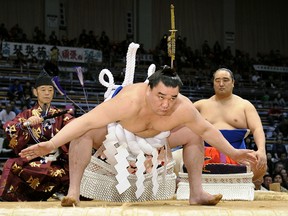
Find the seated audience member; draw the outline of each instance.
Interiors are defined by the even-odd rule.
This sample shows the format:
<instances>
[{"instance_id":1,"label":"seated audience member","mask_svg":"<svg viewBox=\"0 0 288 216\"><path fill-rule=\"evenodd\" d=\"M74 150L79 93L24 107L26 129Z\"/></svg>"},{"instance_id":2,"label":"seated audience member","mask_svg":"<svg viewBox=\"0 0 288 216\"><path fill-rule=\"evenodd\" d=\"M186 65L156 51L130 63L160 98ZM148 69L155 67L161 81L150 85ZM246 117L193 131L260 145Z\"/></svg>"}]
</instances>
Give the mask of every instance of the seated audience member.
<instances>
[{"instance_id":1,"label":"seated audience member","mask_svg":"<svg viewBox=\"0 0 288 216\"><path fill-rule=\"evenodd\" d=\"M274 169L274 164L276 159L272 157L272 156L271 152L267 152L266 156L267 158L267 170L269 173L273 173L272 172Z\"/></svg>"},{"instance_id":2,"label":"seated audience member","mask_svg":"<svg viewBox=\"0 0 288 216\"><path fill-rule=\"evenodd\" d=\"M265 135L259 114L253 104L247 100L241 98L233 93L234 86L235 82L233 74L229 69L223 68L219 68L213 75L213 83L215 95L214 95L208 99L203 99L195 102L194 104L196 108L204 118L221 131L225 138L236 148L246 148L245 141L244 139L249 131L252 133L256 146L257 164L251 167L254 175L253 179L256 189L260 189L263 177L267 169L267 164L265 144ZM237 164L235 161L219 152L218 150L206 143L205 152L205 164L222 163L227 164Z\"/></svg>"},{"instance_id":3,"label":"seated audience member","mask_svg":"<svg viewBox=\"0 0 288 216\"><path fill-rule=\"evenodd\" d=\"M15 118L16 117L16 113L12 110L12 106L11 103L7 103L0 113L0 123L1 129L5 123Z\"/></svg>"},{"instance_id":4,"label":"seated audience member","mask_svg":"<svg viewBox=\"0 0 288 216\"><path fill-rule=\"evenodd\" d=\"M278 92L275 97L273 102L279 106L280 107L285 107L286 106L286 102L284 98L280 92Z\"/></svg>"},{"instance_id":5,"label":"seated audience member","mask_svg":"<svg viewBox=\"0 0 288 216\"><path fill-rule=\"evenodd\" d=\"M286 169L282 169L280 173L282 175L283 179L284 185L286 185L286 189L288 189L287 187L288 185L288 177L287 170Z\"/></svg>"},{"instance_id":6,"label":"seated audience member","mask_svg":"<svg viewBox=\"0 0 288 216\"><path fill-rule=\"evenodd\" d=\"M283 142L283 137L282 133L278 133L276 139L276 143L273 144L272 149L273 156L278 162L280 159L281 154L287 154L287 151L284 143Z\"/></svg>"},{"instance_id":7,"label":"seated audience member","mask_svg":"<svg viewBox=\"0 0 288 216\"><path fill-rule=\"evenodd\" d=\"M9 100L11 101L16 100L21 101L23 96L23 88L22 84L21 84L19 79L15 79L15 80L11 85L10 83L9 88L7 94Z\"/></svg>"},{"instance_id":8,"label":"seated audience member","mask_svg":"<svg viewBox=\"0 0 288 216\"><path fill-rule=\"evenodd\" d=\"M271 175L270 174L266 174L265 176L264 174L263 181L262 185L261 190L270 190L269 185L273 182L272 179Z\"/></svg>"},{"instance_id":9,"label":"seated audience member","mask_svg":"<svg viewBox=\"0 0 288 216\"><path fill-rule=\"evenodd\" d=\"M272 178L272 182L275 183L279 183L280 185L280 192L288 192L287 187L288 186L284 184L286 183L283 181L283 175L282 177L281 173L275 173Z\"/></svg>"},{"instance_id":10,"label":"seated audience member","mask_svg":"<svg viewBox=\"0 0 288 216\"><path fill-rule=\"evenodd\" d=\"M286 113L283 120L282 118L282 120L277 126L275 129L275 132L278 133L282 133L282 134L284 138L288 138L288 120L287 115Z\"/></svg>"},{"instance_id":11,"label":"seated audience member","mask_svg":"<svg viewBox=\"0 0 288 216\"><path fill-rule=\"evenodd\" d=\"M11 106L12 110L13 111L14 111L17 116L21 111L21 109L19 109L15 102L16 101L10 101Z\"/></svg>"},{"instance_id":12,"label":"seated audience member","mask_svg":"<svg viewBox=\"0 0 288 216\"><path fill-rule=\"evenodd\" d=\"M279 162L282 162L284 166L283 170L284 169L288 169L288 163L287 152L282 152L284 153L281 153L279 158Z\"/></svg>"},{"instance_id":13,"label":"seated audience member","mask_svg":"<svg viewBox=\"0 0 288 216\"><path fill-rule=\"evenodd\" d=\"M18 157L10 158L5 162L0 182L0 196L3 201L44 201L50 198L54 193L63 191L66 194L69 183L68 160L68 143L52 151L46 155L40 156L31 161ZM62 127L71 121L73 117L69 114L54 116L61 111L51 104L54 94L54 88L50 77L45 74L39 76L36 81L33 92L37 98L37 102L31 109L27 109L18 114L14 119L7 122L4 127L9 143L9 147L13 150L16 155L23 149L29 146L34 145L42 141L48 140L58 133Z\"/></svg>"},{"instance_id":14,"label":"seated audience member","mask_svg":"<svg viewBox=\"0 0 288 216\"><path fill-rule=\"evenodd\" d=\"M23 87L23 93L22 106L26 105L27 108L31 108L31 104L33 95L33 88L30 82L31 81L26 81L25 85Z\"/></svg>"},{"instance_id":15,"label":"seated audience member","mask_svg":"<svg viewBox=\"0 0 288 216\"><path fill-rule=\"evenodd\" d=\"M274 169L272 173L272 174L276 174L281 172L282 169L286 169L285 168L284 164L280 161L279 161L275 163Z\"/></svg>"},{"instance_id":16,"label":"seated audience member","mask_svg":"<svg viewBox=\"0 0 288 216\"><path fill-rule=\"evenodd\" d=\"M271 106L269 110L268 109L267 119L270 125L273 126L277 123L281 122L283 119L284 118L282 109L277 105L279 104L273 103L272 108Z\"/></svg>"},{"instance_id":17,"label":"seated audience member","mask_svg":"<svg viewBox=\"0 0 288 216\"><path fill-rule=\"evenodd\" d=\"M270 107L270 96L269 91L265 91L265 92L261 99L262 101L263 106L266 107L266 106Z\"/></svg>"}]
</instances>

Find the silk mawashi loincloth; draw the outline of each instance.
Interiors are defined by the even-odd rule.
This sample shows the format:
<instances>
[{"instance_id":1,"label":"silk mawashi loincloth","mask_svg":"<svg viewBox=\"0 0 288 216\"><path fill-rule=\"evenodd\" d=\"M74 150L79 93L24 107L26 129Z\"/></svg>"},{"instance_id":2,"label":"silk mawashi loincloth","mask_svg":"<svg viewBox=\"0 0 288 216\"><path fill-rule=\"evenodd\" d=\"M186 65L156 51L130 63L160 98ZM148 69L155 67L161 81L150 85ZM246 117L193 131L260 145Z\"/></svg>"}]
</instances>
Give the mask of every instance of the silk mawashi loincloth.
<instances>
[{"instance_id":1,"label":"silk mawashi loincloth","mask_svg":"<svg viewBox=\"0 0 288 216\"><path fill-rule=\"evenodd\" d=\"M225 138L234 148L239 149L246 149L246 145L244 139L246 138L250 131L247 129L235 129L231 130L220 130L220 131ZM205 150L204 165L209 164L220 164L218 163L227 164L237 164L237 162L236 162L229 157L224 155L224 154L219 151L214 147L205 142Z\"/></svg>"}]
</instances>

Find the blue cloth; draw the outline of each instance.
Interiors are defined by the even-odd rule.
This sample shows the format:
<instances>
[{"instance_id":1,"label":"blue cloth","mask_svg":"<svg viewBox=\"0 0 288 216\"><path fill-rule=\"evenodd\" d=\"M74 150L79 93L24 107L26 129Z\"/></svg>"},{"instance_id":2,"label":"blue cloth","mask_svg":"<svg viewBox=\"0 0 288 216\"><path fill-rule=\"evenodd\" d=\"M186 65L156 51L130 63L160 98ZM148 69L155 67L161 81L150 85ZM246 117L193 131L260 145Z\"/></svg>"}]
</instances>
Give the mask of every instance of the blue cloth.
<instances>
[{"instance_id":1,"label":"blue cloth","mask_svg":"<svg viewBox=\"0 0 288 216\"><path fill-rule=\"evenodd\" d=\"M222 134L233 147L237 149L246 149L245 139L244 141L244 139L246 134L248 130L246 129L234 129L230 130L224 129L219 131L222 133ZM210 147L212 147L207 143L205 141L205 146Z\"/></svg>"},{"instance_id":2,"label":"blue cloth","mask_svg":"<svg viewBox=\"0 0 288 216\"><path fill-rule=\"evenodd\" d=\"M122 89L124 87L120 86L114 91L114 92L111 98L112 98L118 94Z\"/></svg>"}]
</instances>

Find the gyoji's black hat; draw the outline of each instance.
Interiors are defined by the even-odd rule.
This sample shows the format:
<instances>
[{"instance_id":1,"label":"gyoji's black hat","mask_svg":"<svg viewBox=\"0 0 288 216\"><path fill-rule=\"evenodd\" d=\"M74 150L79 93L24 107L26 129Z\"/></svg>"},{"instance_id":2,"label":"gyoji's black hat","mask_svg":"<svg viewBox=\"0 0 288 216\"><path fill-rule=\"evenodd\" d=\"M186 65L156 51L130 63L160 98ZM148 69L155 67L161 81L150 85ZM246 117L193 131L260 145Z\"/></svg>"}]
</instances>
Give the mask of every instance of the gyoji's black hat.
<instances>
[{"instance_id":1,"label":"gyoji's black hat","mask_svg":"<svg viewBox=\"0 0 288 216\"><path fill-rule=\"evenodd\" d=\"M43 85L49 85L54 86L52 82L52 78L44 72L45 73L41 73L37 78L35 82L35 86L34 87L36 88Z\"/></svg>"}]
</instances>

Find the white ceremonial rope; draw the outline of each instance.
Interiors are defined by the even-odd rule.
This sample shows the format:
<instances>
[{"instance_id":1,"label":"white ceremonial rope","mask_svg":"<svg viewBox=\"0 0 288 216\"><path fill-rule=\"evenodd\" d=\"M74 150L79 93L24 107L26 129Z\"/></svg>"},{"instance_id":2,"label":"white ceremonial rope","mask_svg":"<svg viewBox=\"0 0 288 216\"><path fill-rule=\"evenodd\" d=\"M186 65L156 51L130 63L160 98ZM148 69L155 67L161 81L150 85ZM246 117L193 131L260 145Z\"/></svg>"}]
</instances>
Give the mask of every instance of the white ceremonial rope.
<instances>
[{"instance_id":1,"label":"white ceremonial rope","mask_svg":"<svg viewBox=\"0 0 288 216\"><path fill-rule=\"evenodd\" d=\"M148 83L150 81L148 79L154 72L155 74L156 68L155 64L151 64L148 69L148 73L147 76L148 74L146 81L145 79L145 83Z\"/></svg>"},{"instance_id":2,"label":"white ceremonial rope","mask_svg":"<svg viewBox=\"0 0 288 216\"><path fill-rule=\"evenodd\" d=\"M107 69L103 69L103 71L102 69L99 75L99 81L103 86L107 87L107 89L105 93L104 92L104 96L105 100L107 100L111 98L115 89L120 86L116 85L115 86L114 79L114 78L111 72ZM105 74L108 78L108 82L106 82L104 78Z\"/></svg>"},{"instance_id":3,"label":"white ceremonial rope","mask_svg":"<svg viewBox=\"0 0 288 216\"><path fill-rule=\"evenodd\" d=\"M139 48L139 44L133 43L133 42L129 45L126 57L126 65L124 81L123 81L122 85L125 86L133 83L135 70L136 56L137 49Z\"/></svg>"}]
</instances>

